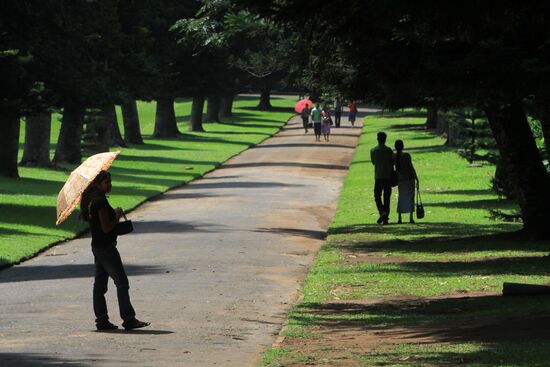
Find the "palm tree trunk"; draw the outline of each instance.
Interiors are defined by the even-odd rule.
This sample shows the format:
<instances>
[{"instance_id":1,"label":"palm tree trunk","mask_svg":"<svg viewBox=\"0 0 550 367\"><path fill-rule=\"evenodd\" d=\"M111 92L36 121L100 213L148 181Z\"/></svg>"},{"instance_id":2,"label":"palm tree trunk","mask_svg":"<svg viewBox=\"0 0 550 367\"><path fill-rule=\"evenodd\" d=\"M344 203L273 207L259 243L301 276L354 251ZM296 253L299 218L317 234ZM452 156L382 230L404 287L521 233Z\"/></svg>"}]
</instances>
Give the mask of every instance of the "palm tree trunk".
<instances>
[{"instance_id":1,"label":"palm tree trunk","mask_svg":"<svg viewBox=\"0 0 550 367\"><path fill-rule=\"evenodd\" d=\"M231 94L229 95L223 96L221 99L219 112L219 116L220 118L227 117L233 117L232 110L234 100L234 96L235 95Z\"/></svg>"},{"instance_id":2,"label":"palm tree trunk","mask_svg":"<svg viewBox=\"0 0 550 367\"><path fill-rule=\"evenodd\" d=\"M140 130L139 117L138 113L136 100L131 101L123 104L121 106L124 128L124 139L127 144L144 144Z\"/></svg>"},{"instance_id":3,"label":"palm tree trunk","mask_svg":"<svg viewBox=\"0 0 550 367\"><path fill-rule=\"evenodd\" d=\"M51 122L51 112L44 112L28 116L25 119L25 142L23 156L20 164L24 166L51 167L52 163L50 159L50 144Z\"/></svg>"},{"instance_id":4,"label":"palm tree trunk","mask_svg":"<svg viewBox=\"0 0 550 367\"><path fill-rule=\"evenodd\" d=\"M104 117L107 123L109 136L109 147L117 146L122 147L127 147L122 137L118 123L115 105L113 104L109 104L103 108Z\"/></svg>"},{"instance_id":5,"label":"palm tree trunk","mask_svg":"<svg viewBox=\"0 0 550 367\"><path fill-rule=\"evenodd\" d=\"M217 95L212 95L208 97L207 110L206 116L204 120L205 123L212 122L219 122L220 97Z\"/></svg>"},{"instance_id":6,"label":"palm tree trunk","mask_svg":"<svg viewBox=\"0 0 550 367\"><path fill-rule=\"evenodd\" d=\"M519 102L515 102L503 107L499 106L489 106L486 110L486 114L508 174L520 207L524 224L524 228L530 237L543 239L550 238L550 226L548 226L547 211L550 204L550 180L546 172L525 114Z\"/></svg>"},{"instance_id":7,"label":"palm tree trunk","mask_svg":"<svg viewBox=\"0 0 550 367\"><path fill-rule=\"evenodd\" d=\"M270 93L271 91L269 87L265 87L261 89L260 100L257 109L263 111L268 111L272 109L272 106L270 102Z\"/></svg>"},{"instance_id":8,"label":"palm tree trunk","mask_svg":"<svg viewBox=\"0 0 550 367\"><path fill-rule=\"evenodd\" d=\"M64 107L64 108L60 131L53 161L54 164L65 163L69 163L76 164L81 162L82 155L81 150L81 142L83 126L83 121L85 109L80 105L68 102Z\"/></svg>"},{"instance_id":9,"label":"palm tree trunk","mask_svg":"<svg viewBox=\"0 0 550 367\"><path fill-rule=\"evenodd\" d=\"M157 138L174 138L180 135L177 125L174 108L174 98L165 98L157 100L156 113L155 124L153 136Z\"/></svg>"},{"instance_id":10,"label":"palm tree trunk","mask_svg":"<svg viewBox=\"0 0 550 367\"><path fill-rule=\"evenodd\" d=\"M2 132L0 135L0 177L8 177L17 178L19 177L17 164L18 160L20 125L20 117L17 112L10 109L0 110L0 124L2 127Z\"/></svg>"},{"instance_id":11,"label":"palm tree trunk","mask_svg":"<svg viewBox=\"0 0 550 367\"><path fill-rule=\"evenodd\" d=\"M204 106L205 98L202 96L194 96L193 99L191 114L189 123L190 131L204 131L202 124L202 118Z\"/></svg>"}]
</instances>

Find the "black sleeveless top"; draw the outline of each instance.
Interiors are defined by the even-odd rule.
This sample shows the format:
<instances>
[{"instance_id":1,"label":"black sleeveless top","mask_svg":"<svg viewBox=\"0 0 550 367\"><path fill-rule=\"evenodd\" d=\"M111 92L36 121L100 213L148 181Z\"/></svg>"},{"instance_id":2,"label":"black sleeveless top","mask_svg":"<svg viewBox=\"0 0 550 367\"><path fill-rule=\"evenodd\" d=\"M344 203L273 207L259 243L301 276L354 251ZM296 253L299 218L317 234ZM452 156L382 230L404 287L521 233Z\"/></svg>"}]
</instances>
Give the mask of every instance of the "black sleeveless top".
<instances>
[{"instance_id":1,"label":"black sleeveless top","mask_svg":"<svg viewBox=\"0 0 550 367\"><path fill-rule=\"evenodd\" d=\"M92 236L92 247L103 247L113 245L116 243L117 236L115 230L115 229L107 233L103 232L99 217L99 211L104 208L107 208L108 214L111 221L115 219L116 215L115 211L110 205L106 197L103 195L93 199L90 204L90 208L89 212L90 218L89 222Z\"/></svg>"}]
</instances>

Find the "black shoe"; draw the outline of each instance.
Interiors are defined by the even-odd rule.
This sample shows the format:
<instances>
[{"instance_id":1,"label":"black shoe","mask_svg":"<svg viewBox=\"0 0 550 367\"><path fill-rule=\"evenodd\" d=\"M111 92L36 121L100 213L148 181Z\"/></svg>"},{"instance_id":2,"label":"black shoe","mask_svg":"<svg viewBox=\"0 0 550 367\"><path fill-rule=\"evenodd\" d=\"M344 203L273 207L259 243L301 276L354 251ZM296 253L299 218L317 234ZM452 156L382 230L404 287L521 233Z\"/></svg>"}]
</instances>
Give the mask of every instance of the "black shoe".
<instances>
[{"instance_id":1,"label":"black shoe","mask_svg":"<svg viewBox=\"0 0 550 367\"><path fill-rule=\"evenodd\" d=\"M382 224L384 220L384 216L382 215L378 218L377 223L378 224Z\"/></svg>"},{"instance_id":2,"label":"black shoe","mask_svg":"<svg viewBox=\"0 0 550 367\"><path fill-rule=\"evenodd\" d=\"M114 330L118 329L118 326L111 323L112 322L107 321L105 322L104 322L96 324L96 329L99 331L103 331Z\"/></svg>"},{"instance_id":3,"label":"black shoe","mask_svg":"<svg viewBox=\"0 0 550 367\"><path fill-rule=\"evenodd\" d=\"M388 218L384 219L384 220L382 224L384 225L388 225L389 221L388 223Z\"/></svg>"},{"instance_id":4,"label":"black shoe","mask_svg":"<svg viewBox=\"0 0 550 367\"><path fill-rule=\"evenodd\" d=\"M137 320L138 319L134 319L132 320L127 322L125 321L122 326L123 326L125 330L130 330L140 328L142 328L150 325L150 323Z\"/></svg>"}]
</instances>

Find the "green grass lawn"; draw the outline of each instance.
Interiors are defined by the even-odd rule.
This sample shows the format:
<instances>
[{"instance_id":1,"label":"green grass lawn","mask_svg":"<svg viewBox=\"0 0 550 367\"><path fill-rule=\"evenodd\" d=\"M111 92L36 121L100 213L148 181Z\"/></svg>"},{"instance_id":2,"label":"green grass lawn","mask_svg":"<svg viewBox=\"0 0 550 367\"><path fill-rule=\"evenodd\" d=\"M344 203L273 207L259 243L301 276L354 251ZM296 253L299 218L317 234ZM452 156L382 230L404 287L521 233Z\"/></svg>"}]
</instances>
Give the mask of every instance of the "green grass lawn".
<instances>
[{"instance_id":1,"label":"green grass lawn","mask_svg":"<svg viewBox=\"0 0 550 367\"><path fill-rule=\"evenodd\" d=\"M240 97L235 100L234 117L224 119L222 123L210 123L204 125L206 132L186 132L191 105L190 100L179 100L175 105L176 115L180 131L185 134L179 139L153 139L151 135L154 127L155 103L139 103L138 108L145 145L134 145L124 148L110 170L113 176L113 190L110 196L112 202L128 211L144 201L171 188L185 183L213 169L232 156L260 142L280 129L292 114L293 100L285 98L273 98L272 103L276 109L271 112L261 112L251 108L257 104L257 99L249 97ZM65 166L58 170L20 167L20 180L0 178L0 267L15 263L36 253L51 244L71 238L87 228L86 224L78 220L76 213L60 226L55 226L57 195L74 166ZM55 114L52 120L51 147L52 158L59 131L59 116ZM24 135L20 137L20 158L23 150ZM119 126L123 129L120 109L118 109Z\"/></svg>"},{"instance_id":2,"label":"green grass lawn","mask_svg":"<svg viewBox=\"0 0 550 367\"><path fill-rule=\"evenodd\" d=\"M286 339L280 348L270 349L261 364L268 366L337 365L354 366L547 366L549 339L543 336L548 327L546 318L550 319L550 299L546 297L505 298L499 295L503 282L548 283L550 279L550 260L544 257L550 251L550 243L526 240L514 233L521 228L521 224L490 220L489 209L516 210L515 203L497 197L490 189L490 180L494 172L494 166L471 167L452 149L445 147L442 139L423 129L425 118L406 111L384 115L373 114L365 118L363 132L342 192L326 243L320 251L304 285L302 301L292 309L287 318ZM376 143L376 132L381 130L388 132L388 145L393 146L395 139L402 139L419 175L426 216L415 224L396 225L396 213L390 214L390 226L376 225L378 215L373 198L374 175L369 151ZM432 342L386 342L382 336L375 346L366 346L351 353L349 348L336 344L325 336L349 330L349 334L405 327L413 334L431 335ZM505 320L526 320L524 324L534 329L532 333L518 335L514 329L519 323L508 325ZM395 211L397 197L393 192L391 209Z\"/></svg>"}]
</instances>

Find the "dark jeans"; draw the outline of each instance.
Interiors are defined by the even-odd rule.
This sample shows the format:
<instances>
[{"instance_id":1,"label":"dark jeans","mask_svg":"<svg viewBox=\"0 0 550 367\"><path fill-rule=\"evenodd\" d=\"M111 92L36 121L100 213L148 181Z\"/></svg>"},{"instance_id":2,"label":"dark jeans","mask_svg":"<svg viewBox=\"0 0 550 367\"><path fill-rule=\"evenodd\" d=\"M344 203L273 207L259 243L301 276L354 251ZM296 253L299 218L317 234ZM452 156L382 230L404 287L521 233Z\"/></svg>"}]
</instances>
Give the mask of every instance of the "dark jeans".
<instances>
[{"instance_id":1,"label":"dark jeans","mask_svg":"<svg viewBox=\"0 0 550 367\"><path fill-rule=\"evenodd\" d=\"M321 131L322 125L319 121L319 123L315 123L314 121L313 126L315 135L321 136L319 135L321 135Z\"/></svg>"},{"instance_id":2,"label":"dark jeans","mask_svg":"<svg viewBox=\"0 0 550 367\"><path fill-rule=\"evenodd\" d=\"M340 127L341 119L341 112L336 112L334 113L335 121L335 127Z\"/></svg>"},{"instance_id":3,"label":"dark jeans","mask_svg":"<svg viewBox=\"0 0 550 367\"><path fill-rule=\"evenodd\" d=\"M302 118L303 122L303 127L307 133L308 129L309 119L307 118Z\"/></svg>"},{"instance_id":4,"label":"dark jeans","mask_svg":"<svg viewBox=\"0 0 550 367\"><path fill-rule=\"evenodd\" d=\"M92 248L95 260L95 278L93 290L93 303L96 319L96 323L102 323L109 320L105 296L108 289L108 277L112 278L117 288L117 293L120 315L125 322L135 318L135 312L131 304L129 294L129 282L123 266L119 252L114 245L103 247L98 247Z\"/></svg>"},{"instance_id":5,"label":"dark jeans","mask_svg":"<svg viewBox=\"0 0 550 367\"><path fill-rule=\"evenodd\" d=\"M374 194L375 200L379 214L381 215L385 212L389 216L390 208L391 189L392 189L389 179L376 179L375 181ZM381 199L383 194L383 200Z\"/></svg>"}]
</instances>

